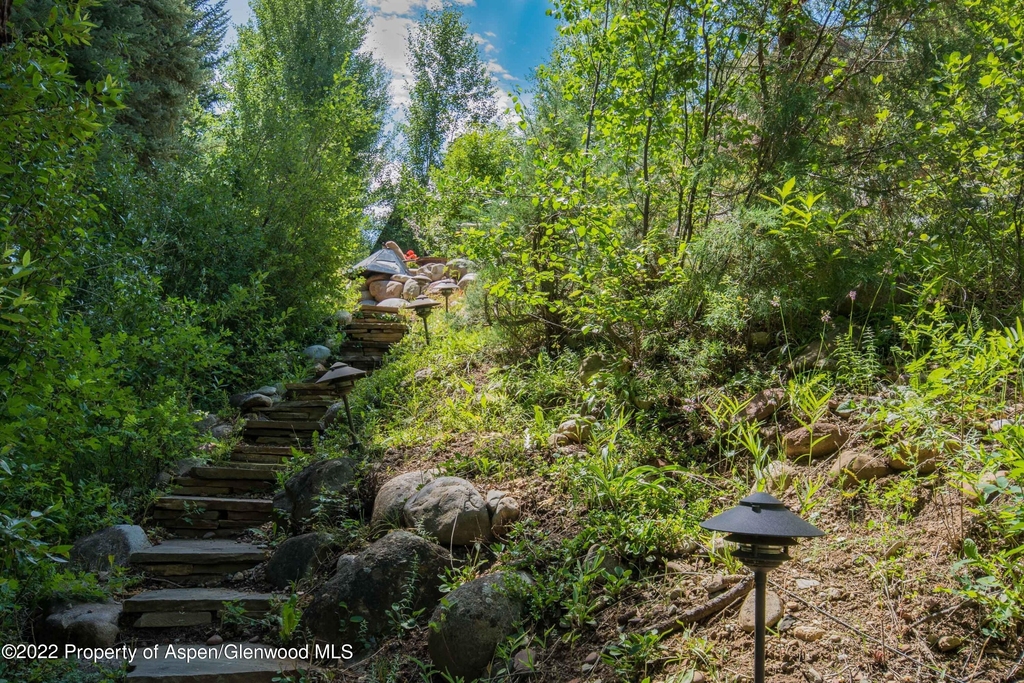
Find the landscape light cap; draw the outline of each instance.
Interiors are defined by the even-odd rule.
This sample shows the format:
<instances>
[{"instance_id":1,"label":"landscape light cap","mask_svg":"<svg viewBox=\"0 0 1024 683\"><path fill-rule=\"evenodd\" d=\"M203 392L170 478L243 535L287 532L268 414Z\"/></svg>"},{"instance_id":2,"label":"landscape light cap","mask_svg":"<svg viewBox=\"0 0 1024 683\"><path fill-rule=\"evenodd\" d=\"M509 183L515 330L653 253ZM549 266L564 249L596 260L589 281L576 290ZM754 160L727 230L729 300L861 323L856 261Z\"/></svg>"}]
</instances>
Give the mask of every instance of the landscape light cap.
<instances>
[{"instance_id":1,"label":"landscape light cap","mask_svg":"<svg viewBox=\"0 0 1024 683\"><path fill-rule=\"evenodd\" d=\"M706 530L734 534L749 538L762 538L776 542L787 539L819 537L825 535L824 531L807 522L789 510L780 500L765 492L757 492L741 500L739 504L700 524Z\"/></svg>"},{"instance_id":2,"label":"landscape light cap","mask_svg":"<svg viewBox=\"0 0 1024 683\"><path fill-rule=\"evenodd\" d=\"M349 379L354 380L366 375L366 372L360 369L352 367L344 363L334 363L329 371L325 373L315 382L319 383L335 381L342 379Z\"/></svg>"}]
</instances>

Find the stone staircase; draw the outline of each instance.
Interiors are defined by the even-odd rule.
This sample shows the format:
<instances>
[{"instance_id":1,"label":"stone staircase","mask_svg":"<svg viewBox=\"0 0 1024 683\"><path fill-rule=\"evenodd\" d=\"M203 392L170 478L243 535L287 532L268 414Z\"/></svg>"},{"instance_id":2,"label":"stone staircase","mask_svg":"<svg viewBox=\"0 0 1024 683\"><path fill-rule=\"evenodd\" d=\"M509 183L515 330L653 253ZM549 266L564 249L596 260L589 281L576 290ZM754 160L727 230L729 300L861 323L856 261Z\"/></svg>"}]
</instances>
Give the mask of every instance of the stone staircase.
<instances>
[{"instance_id":1,"label":"stone staircase","mask_svg":"<svg viewBox=\"0 0 1024 683\"><path fill-rule=\"evenodd\" d=\"M154 501L149 521L168 530L175 537L131 554L131 566L143 572L150 588L123 602L122 624L146 633L152 630L154 643L160 642L166 629L196 627L214 631L229 604L243 608L247 616L262 616L272 609L274 594L230 589L222 584L270 559L265 548L234 538L273 519L273 496L278 487L278 473L296 452L309 452L313 432L322 430L318 421L351 385L300 383L286 385L286 401L252 411L241 430L242 441L232 449L229 461L194 466L171 481L170 492ZM203 643L179 646L207 650L203 659L189 662L167 657L138 661L126 679L134 683L271 683L284 671L308 668L310 664L266 657L264 650L242 657L222 642L214 646ZM251 651L266 647L244 642L234 649Z\"/></svg>"},{"instance_id":2,"label":"stone staircase","mask_svg":"<svg viewBox=\"0 0 1024 683\"><path fill-rule=\"evenodd\" d=\"M346 337L339 353L339 360L369 373L381 366L384 356L391 347L401 341L410 330L409 325L401 321L396 321L394 309L363 305L360 310L363 317L354 319L343 329Z\"/></svg>"}]
</instances>

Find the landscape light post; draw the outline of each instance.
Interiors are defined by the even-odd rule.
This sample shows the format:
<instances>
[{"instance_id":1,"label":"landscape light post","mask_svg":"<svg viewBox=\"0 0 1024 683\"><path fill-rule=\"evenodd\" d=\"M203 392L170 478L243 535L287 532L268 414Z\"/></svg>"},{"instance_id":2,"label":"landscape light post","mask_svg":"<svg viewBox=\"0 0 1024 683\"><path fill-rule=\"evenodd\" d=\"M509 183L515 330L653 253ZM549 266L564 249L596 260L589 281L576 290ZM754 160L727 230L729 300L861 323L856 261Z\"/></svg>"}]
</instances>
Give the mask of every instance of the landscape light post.
<instances>
[{"instance_id":1,"label":"landscape light post","mask_svg":"<svg viewBox=\"0 0 1024 683\"><path fill-rule=\"evenodd\" d=\"M441 305L440 303L428 297L420 295L405 307L412 309L415 314L423 320L426 342L429 347L430 339L427 319L434 308Z\"/></svg>"},{"instance_id":2,"label":"landscape light post","mask_svg":"<svg viewBox=\"0 0 1024 683\"><path fill-rule=\"evenodd\" d=\"M790 559L787 548L797 544L799 538L823 537L824 532L793 513L779 500L768 493L757 492L741 500L738 505L700 524L703 529L729 534L724 540L732 546L732 555L753 571L755 582L755 630L754 683L765 683L765 654L767 573Z\"/></svg>"},{"instance_id":3,"label":"landscape light post","mask_svg":"<svg viewBox=\"0 0 1024 683\"><path fill-rule=\"evenodd\" d=\"M354 382L368 374L364 371L339 362L332 365L331 369L319 378L315 383L327 383L340 392L345 410L352 441L350 445L352 449L360 448L349 404L348 397L354 386Z\"/></svg>"},{"instance_id":4,"label":"landscape light post","mask_svg":"<svg viewBox=\"0 0 1024 683\"><path fill-rule=\"evenodd\" d=\"M449 299L454 292L458 290L458 286L454 283L449 282L449 283L440 284L436 289L445 299L445 313L449 314Z\"/></svg>"}]
</instances>

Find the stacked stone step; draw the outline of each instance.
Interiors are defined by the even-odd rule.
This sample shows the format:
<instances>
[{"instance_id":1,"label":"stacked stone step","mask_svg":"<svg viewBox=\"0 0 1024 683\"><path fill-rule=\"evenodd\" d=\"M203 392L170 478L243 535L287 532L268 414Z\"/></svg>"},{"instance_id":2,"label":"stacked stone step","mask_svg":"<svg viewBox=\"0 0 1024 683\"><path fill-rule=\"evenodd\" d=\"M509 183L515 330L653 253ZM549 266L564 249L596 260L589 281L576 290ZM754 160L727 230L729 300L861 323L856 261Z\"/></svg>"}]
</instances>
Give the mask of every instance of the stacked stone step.
<instances>
[{"instance_id":1,"label":"stacked stone step","mask_svg":"<svg viewBox=\"0 0 1024 683\"><path fill-rule=\"evenodd\" d=\"M239 463L224 463L226 464L195 466L184 475L173 478L171 494L182 496L236 496L264 492L272 492L276 487L276 471L270 467L243 466Z\"/></svg>"},{"instance_id":2,"label":"stacked stone step","mask_svg":"<svg viewBox=\"0 0 1024 683\"><path fill-rule=\"evenodd\" d=\"M129 625L136 628L160 628L210 625L220 620L223 614L231 605L242 610L247 617L261 617L270 611L274 595L267 593L253 593L221 588L199 588L166 589L146 591L130 598L123 603L122 619Z\"/></svg>"},{"instance_id":3,"label":"stacked stone step","mask_svg":"<svg viewBox=\"0 0 1024 683\"><path fill-rule=\"evenodd\" d=\"M382 364L384 356L391 347L400 342L409 331L409 327L406 323L389 319L394 317L392 311L374 310L368 306L363 306L362 318L354 319L344 328L345 338L339 353L339 360L370 373Z\"/></svg>"},{"instance_id":4,"label":"stacked stone step","mask_svg":"<svg viewBox=\"0 0 1024 683\"><path fill-rule=\"evenodd\" d=\"M274 445L258 445L242 443L235 446L231 454L231 461L249 465L272 466L284 466L293 455L295 451L310 453L310 447L306 446L301 447Z\"/></svg>"},{"instance_id":5,"label":"stacked stone step","mask_svg":"<svg viewBox=\"0 0 1024 683\"><path fill-rule=\"evenodd\" d=\"M183 538L214 537L224 538L238 535L248 528L261 526L271 520L273 507L271 498L236 498L190 495L169 495L159 498L154 504L151 516L154 522L171 530L175 535Z\"/></svg>"},{"instance_id":6,"label":"stacked stone step","mask_svg":"<svg viewBox=\"0 0 1024 683\"><path fill-rule=\"evenodd\" d=\"M182 585L217 585L237 573L249 570L267 559L266 552L250 544L227 539L168 539L159 544L132 553L130 559L131 565L153 577L165 578Z\"/></svg>"}]
</instances>

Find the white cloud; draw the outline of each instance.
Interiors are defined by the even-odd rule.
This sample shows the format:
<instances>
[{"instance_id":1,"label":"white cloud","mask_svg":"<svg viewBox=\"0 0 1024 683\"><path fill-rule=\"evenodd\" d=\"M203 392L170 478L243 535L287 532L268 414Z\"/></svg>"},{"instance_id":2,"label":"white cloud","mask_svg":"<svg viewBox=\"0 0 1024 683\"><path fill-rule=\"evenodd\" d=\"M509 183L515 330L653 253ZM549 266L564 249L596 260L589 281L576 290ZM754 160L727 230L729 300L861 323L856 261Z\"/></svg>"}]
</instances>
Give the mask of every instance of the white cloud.
<instances>
[{"instance_id":1,"label":"white cloud","mask_svg":"<svg viewBox=\"0 0 1024 683\"><path fill-rule=\"evenodd\" d=\"M417 10L424 8L432 10L441 9L443 0L366 0L368 8L373 12L396 15L408 15ZM475 0L447 0L453 4L465 6L475 6Z\"/></svg>"}]
</instances>

